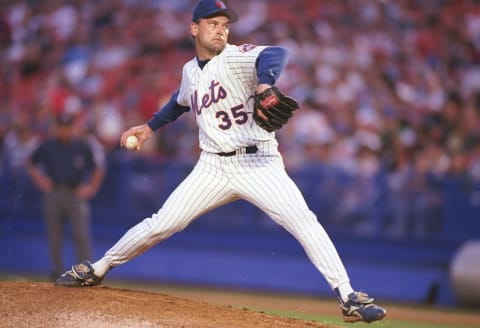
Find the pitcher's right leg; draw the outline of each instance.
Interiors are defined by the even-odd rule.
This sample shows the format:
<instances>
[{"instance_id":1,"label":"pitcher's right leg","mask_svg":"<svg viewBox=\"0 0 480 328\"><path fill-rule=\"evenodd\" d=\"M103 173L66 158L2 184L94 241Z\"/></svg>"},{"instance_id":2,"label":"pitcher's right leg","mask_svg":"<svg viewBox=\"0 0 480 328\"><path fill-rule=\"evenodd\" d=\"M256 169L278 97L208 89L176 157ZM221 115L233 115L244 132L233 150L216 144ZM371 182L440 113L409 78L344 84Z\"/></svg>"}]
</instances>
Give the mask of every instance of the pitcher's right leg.
<instances>
[{"instance_id":1,"label":"pitcher's right leg","mask_svg":"<svg viewBox=\"0 0 480 328\"><path fill-rule=\"evenodd\" d=\"M193 170L170 195L160 210L149 218L145 219L130 229L106 252L104 257L97 262L106 263L109 267L99 270L95 270L96 263L85 262L72 267L72 269L66 272L56 281L56 285L69 286L90 286L99 284L110 268L124 263L138 256L156 244L166 239L175 233L182 230L201 214L227 203L235 199L231 192L228 180L224 178L220 169L202 156ZM93 283L86 282L86 278Z\"/></svg>"}]
</instances>

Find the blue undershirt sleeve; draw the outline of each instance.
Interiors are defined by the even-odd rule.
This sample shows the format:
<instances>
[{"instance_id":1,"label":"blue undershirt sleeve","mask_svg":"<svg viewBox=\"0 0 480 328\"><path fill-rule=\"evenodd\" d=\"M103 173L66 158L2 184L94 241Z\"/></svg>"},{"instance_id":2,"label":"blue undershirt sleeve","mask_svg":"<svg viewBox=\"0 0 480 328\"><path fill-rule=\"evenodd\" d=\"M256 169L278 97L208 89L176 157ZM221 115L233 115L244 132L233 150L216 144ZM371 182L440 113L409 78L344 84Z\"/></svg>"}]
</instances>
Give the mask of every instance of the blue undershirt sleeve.
<instances>
[{"instance_id":1,"label":"blue undershirt sleeve","mask_svg":"<svg viewBox=\"0 0 480 328\"><path fill-rule=\"evenodd\" d=\"M257 74L259 84L264 83L274 85L276 81L282 72L286 65L289 54L288 50L286 48L279 46L271 46L264 49L259 55L256 62Z\"/></svg>"},{"instance_id":2,"label":"blue undershirt sleeve","mask_svg":"<svg viewBox=\"0 0 480 328\"><path fill-rule=\"evenodd\" d=\"M190 110L190 107L186 106L182 106L177 103L177 97L180 91L176 91L170 99L160 110L153 114L152 118L146 124L154 131L155 131L169 123L174 121L184 113Z\"/></svg>"}]
</instances>

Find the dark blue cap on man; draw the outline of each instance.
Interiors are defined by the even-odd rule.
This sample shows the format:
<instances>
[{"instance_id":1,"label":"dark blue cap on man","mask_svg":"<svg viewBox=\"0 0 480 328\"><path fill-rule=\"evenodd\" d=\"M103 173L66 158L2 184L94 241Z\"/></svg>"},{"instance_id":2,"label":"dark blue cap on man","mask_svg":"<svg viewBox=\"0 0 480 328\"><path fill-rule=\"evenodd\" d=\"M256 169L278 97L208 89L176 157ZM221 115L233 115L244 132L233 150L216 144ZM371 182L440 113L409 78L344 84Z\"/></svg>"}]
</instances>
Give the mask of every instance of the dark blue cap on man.
<instances>
[{"instance_id":1,"label":"dark blue cap on man","mask_svg":"<svg viewBox=\"0 0 480 328\"><path fill-rule=\"evenodd\" d=\"M236 11L232 9L227 8L225 4L220 0L200 0L195 7L193 11L192 17L192 21L197 22L201 18L206 18L223 15L229 18L230 22L236 22L238 19L238 15Z\"/></svg>"}]
</instances>

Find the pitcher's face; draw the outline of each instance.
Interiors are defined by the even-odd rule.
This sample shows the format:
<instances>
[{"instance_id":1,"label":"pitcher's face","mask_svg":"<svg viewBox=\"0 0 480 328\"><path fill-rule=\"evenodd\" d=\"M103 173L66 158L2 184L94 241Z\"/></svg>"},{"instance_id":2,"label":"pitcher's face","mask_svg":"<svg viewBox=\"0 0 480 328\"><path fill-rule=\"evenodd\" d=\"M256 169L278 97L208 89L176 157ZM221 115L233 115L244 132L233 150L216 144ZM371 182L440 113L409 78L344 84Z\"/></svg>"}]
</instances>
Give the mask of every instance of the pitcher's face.
<instances>
[{"instance_id":1,"label":"pitcher's face","mask_svg":"<svg viewBox=\"0 0 480 328\"><path fill-rule=\"evenodd\" d=\"M192 22L191 29L192 36L195 38L195 43L197 54L200 60L211 59L220 53L226 46L228 40L230 20L224 16L216 16L214 17L201 19L197 22Z\"/></svg>"}]
</instances>

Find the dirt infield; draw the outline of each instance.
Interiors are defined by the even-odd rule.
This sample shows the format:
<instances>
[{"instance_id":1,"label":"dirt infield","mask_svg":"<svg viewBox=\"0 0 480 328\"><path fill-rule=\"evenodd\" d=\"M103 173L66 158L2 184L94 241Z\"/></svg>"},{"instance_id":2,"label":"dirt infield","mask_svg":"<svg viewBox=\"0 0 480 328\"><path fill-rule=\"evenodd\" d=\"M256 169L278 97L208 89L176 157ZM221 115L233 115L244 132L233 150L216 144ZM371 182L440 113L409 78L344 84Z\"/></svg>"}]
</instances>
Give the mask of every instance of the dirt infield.
<instances>
[{"instance_id":1,"label":"dirt infield","mask_svg":"<svg viewBox=\"0 0 480 328\"><path fill-rule=\"evenodd\" d=\"M54 287L51 283L31 282L0 282L0 310L1 326L11 328L61 327L108 328L121 327L210 328L226 327L247 328L255 327L260 328L268 327L289 328L331 328L339 326L328 325L275 316L249 310L210 304L203 302L151 292L121 289L108 287L74 288Z\"/></svg>"},{"instance_id":2,"label":"dirt infield","mask_svg":"<svg viewBox=\"0 0 480 328\"><path fill-rule=\"evenodd\" d=\"M285 313L301 313L319 317L327 316L334 317L340 316L338 305L334 300L322 300L305 297L292 297L278 295L234 292L187 287L154 285L131 284L125 289L125 284L112 282L108 286L85 288L72 288L54 287L52 283L32 281L0 281L0 326L7 328L77 327L92 328L154 327L163 328L211 328L215 327L256 328L340 328L345 326L334 325L281 317L245 309L262 309L275 310ZM404 306L382 303L388 310L387 318L379 326L395 327L395 322L402 321L416 322L429 327L444 325L451 327L480 327L480 314L476 311L463 311L435 308L428 306Z\"/></svg>"}]
</instances>

